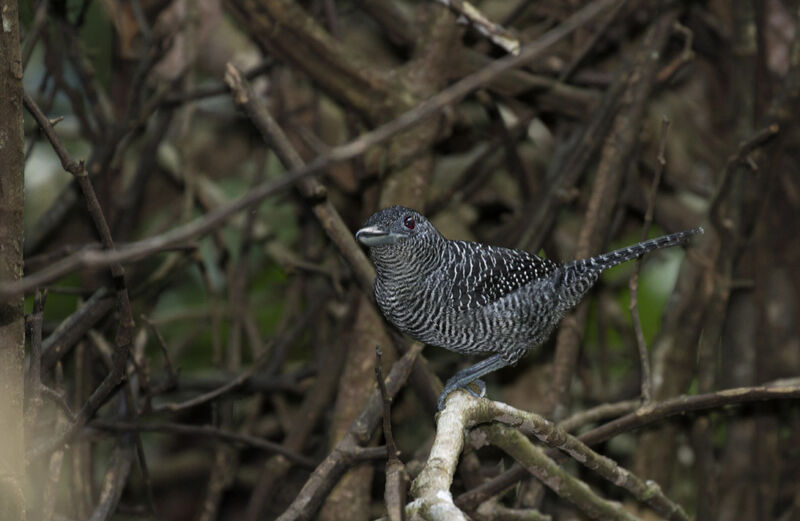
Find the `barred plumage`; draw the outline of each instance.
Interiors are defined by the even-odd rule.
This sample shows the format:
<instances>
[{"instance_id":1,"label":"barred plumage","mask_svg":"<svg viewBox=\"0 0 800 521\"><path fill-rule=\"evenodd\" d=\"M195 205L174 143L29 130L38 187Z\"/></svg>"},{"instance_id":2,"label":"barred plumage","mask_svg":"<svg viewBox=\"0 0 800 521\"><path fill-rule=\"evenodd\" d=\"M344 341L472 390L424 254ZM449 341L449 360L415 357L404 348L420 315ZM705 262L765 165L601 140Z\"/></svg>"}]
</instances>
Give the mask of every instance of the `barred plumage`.
<instances>
[{"instance_id":1,"label":"barred plumage","mask_svg":"<svg viewBox=\"0 0 800 521\"><path fill-rule=\"evenodd\" d=\"M440 410L448 393L475 381L484 389L478 378L492 371L517 362L529 349L545 341L564 313L579 302L604 270L653 250L686 242L693 235L703 231L699 228L657 238L590 258L559 264L526 252L472 242L449 240L443 237L425 217L412 209L396 206L376 212L356 234L358 240L369 247L370 256L376 268L375 295L379 307L388 320L400 330L421 341L464 354L490 354L488 358L458 373L449 379L439 400Z\"/></svg>"}]
</instances>

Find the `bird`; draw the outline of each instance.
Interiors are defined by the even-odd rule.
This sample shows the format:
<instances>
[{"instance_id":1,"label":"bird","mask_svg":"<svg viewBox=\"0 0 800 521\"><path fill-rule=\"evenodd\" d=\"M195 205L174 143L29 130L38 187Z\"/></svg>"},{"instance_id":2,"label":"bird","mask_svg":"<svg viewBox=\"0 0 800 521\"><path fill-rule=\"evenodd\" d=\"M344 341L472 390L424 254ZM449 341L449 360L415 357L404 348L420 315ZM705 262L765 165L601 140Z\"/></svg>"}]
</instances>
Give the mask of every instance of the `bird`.
<instances>
[{"instance_id":1,"label":"bird","mask_svg":"<svg viewBox=\"0 0 800 521\"><path fill-rule=\"evenodd\" d=\"M356 240L367 247L370 258L375 267L374 297L378 307L389 323L416 340L466 355L489 355L480 361L456 373L446 383L438 401L438 410L443 410L447 396L456 389L463 389L477 397L485 397L485 385L480 378L493 371L515 364L530 350L546 341L564 314L580 302L604 270L653 250L685 243L692 236L704 232L700 227L648 240L593 257L561 263L523 251L468 241L446 239L421 212L402 206L393 206L375 212L355 234ZM474 382L479 391L475 392L469 386Z\"/></svg>"}]
</instances>

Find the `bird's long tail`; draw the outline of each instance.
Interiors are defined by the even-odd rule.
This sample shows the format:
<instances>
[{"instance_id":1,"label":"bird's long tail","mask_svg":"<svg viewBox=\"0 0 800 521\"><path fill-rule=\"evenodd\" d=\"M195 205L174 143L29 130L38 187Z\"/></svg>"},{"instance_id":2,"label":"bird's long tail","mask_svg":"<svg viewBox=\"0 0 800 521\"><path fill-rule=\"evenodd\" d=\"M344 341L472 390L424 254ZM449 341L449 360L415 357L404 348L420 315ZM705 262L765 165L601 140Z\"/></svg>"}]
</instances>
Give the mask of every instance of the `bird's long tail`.
<instances>
[{"instance_id":1,"label":"bird's long tail","mask_svg":"<svg viewBox=\"0 0 800 521\"><path fill-rule=\"evenodd\" d=\"M639 257L651 251L684 243L688 241L691 236L704 233L702 226L696 228L667 235L648 240L623 248L589 258L573 261L565 265L570 271L581 272L601 272L623 262Z\"/></svg>"},{"instance_id":2,"label":"bird's long tail","mask_svg":"<svg viewBox=\"0 0 800 521\"><path fill-rule=\"evenodd\" d=\"M694 235L703 233L701 226L697 228L659 237L590 258L573 261L562 266L556 275L559 307L559 311L564 311L576 305L597 280L601 272L618 264L641 256L650 251L683 243Z\"/></svg>"}]
</instances>

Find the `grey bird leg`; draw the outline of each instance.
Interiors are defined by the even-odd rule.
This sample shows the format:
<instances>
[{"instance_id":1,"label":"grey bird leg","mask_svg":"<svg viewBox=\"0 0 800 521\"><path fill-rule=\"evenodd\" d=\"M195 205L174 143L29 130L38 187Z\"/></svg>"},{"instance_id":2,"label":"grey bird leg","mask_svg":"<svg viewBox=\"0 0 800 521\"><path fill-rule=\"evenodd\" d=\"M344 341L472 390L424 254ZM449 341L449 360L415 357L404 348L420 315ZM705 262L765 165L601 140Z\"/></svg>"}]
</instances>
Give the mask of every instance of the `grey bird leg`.
<instances>
[{"instance_id":1,"label":"grey bird leg","mask_svg":"<svg viewBox=\"0 0 800 521\"><path fill-rule=\"evenodd\" d=\"M463 389L478 398L485 396L485 383L478 379L484 375L506 366L510 364L499 355L494 355L458 372L447 380L443 391L438 400L438 411L444 410L444 402L449 393L457 389ZM467 386L474 381L481 389L480 395Z\"/></svg>"}]
</instances>

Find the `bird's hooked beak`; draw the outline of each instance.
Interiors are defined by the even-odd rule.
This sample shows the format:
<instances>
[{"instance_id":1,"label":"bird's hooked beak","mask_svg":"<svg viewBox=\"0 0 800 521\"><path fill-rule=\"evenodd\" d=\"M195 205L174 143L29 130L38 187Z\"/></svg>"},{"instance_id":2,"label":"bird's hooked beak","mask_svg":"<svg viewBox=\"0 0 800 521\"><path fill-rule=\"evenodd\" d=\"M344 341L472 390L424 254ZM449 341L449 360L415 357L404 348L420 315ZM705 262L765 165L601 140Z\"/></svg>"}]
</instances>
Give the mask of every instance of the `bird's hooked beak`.
<instances>
[{"instance_id":1,"label":"bird's hooked beak","mask_svg":"<svg viewBox=\"0 0 800 521\"><path fill-rule=\"evenodd\" d=\"M356 240L369 247L388 245L397 243L400 239L405 237L403 235L386 231L376 226L370 226L361 229L356 232Z\"/></svg>"}]
</instances>

